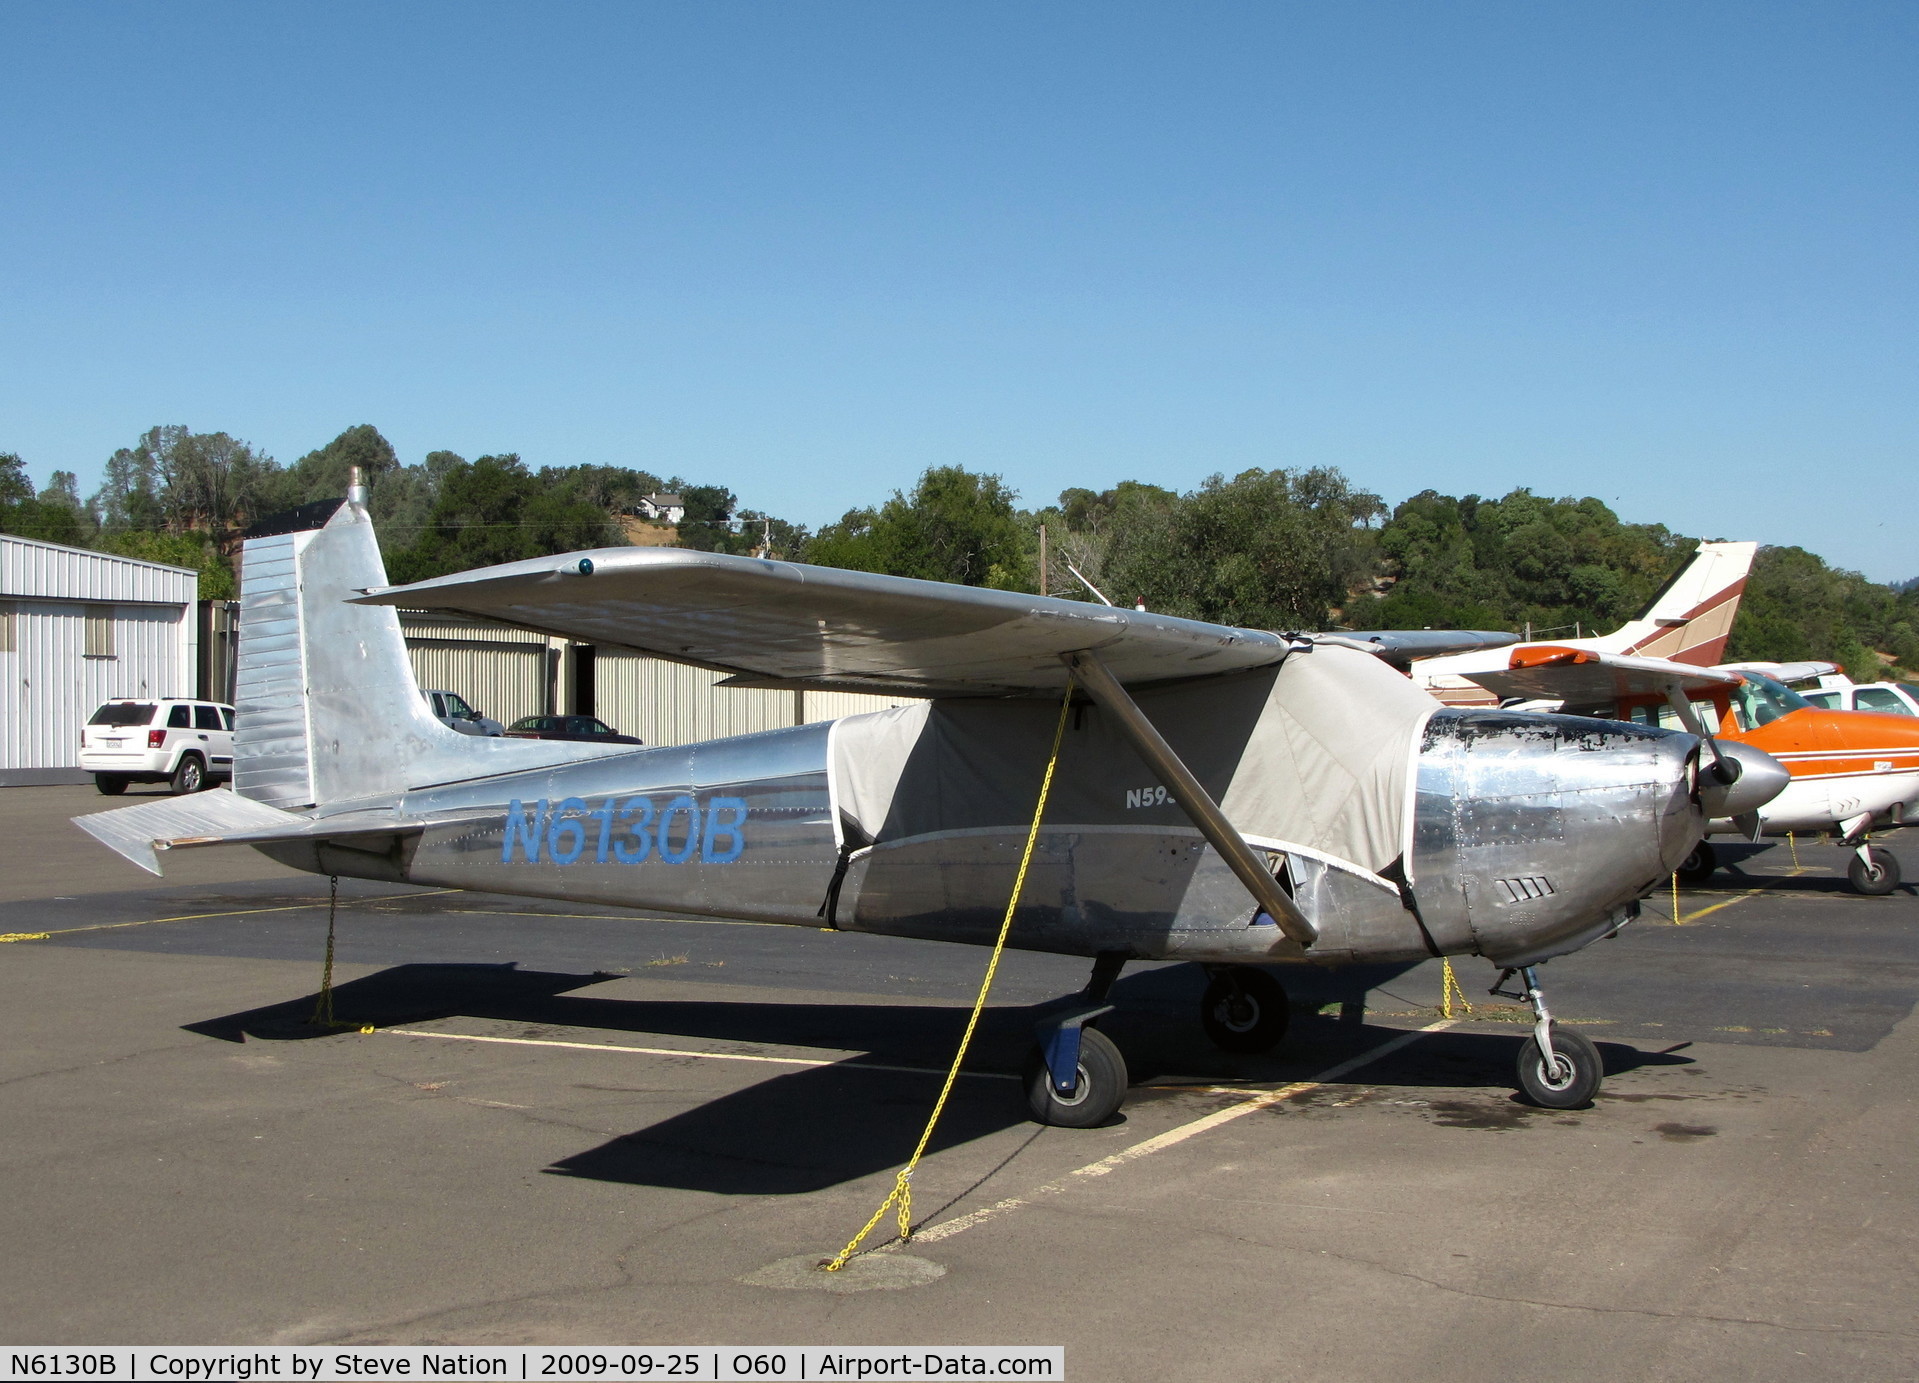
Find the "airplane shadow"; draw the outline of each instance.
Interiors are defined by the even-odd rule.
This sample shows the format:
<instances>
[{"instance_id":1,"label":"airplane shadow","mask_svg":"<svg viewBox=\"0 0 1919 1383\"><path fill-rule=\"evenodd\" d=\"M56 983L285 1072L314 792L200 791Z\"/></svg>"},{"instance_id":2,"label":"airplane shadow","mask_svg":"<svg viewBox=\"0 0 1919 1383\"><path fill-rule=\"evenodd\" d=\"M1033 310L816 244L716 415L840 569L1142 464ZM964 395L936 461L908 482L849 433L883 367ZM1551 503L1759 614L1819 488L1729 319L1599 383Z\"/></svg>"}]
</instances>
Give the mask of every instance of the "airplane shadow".
<instances>
[{"instance_id":1,"label":"airplane shadow","mask_svg":"<svg viewBox=\"0 0 1919 1383\"><path fill-rule=\"evenodd\" d=\"M363 1025L402 1026L455 1015L551 1027L862 1052L831 1066L780 1073L553 1163L549 1174L730 1195L790 1195L816 1191L899 1166L912 1151L966 1020L968 1006L602 999L570 993L618 976L527 971L512 964L404 964L334 987L334 1028L312 1024L317 994L186 1025L184 1030L226 1041L304 1040ZM1163 966L1126 976L1114 989L1118 1010L1101 1024L1125 1052L1136 1088L1132 1102L1181 1098L1180 1087L1228 1081L1256 1086L1304 1078L1396 1035L1362 1020L1365 994L1411 966L1374 966L1287 974L1297 1016L1291 1036L1278 1053L1255 1057L1221 1054L1200 1035L1194 1012L1206 979L1197 966ZM1509 1089L1525 1026L1510 1034L1436 1033L1363 1069L1353 1077L1371 1086ZM952 1148L1027 1122L1022 1092L1013 1079L962 1078L951 1099L928 1153ZM1031 1043L1034 1009L1009 1006L987 1010L965 1069L983 1073L1017 1073ZM1609 1073L1690 1059L1602 1042ZM875 1066L911 1066L928 1073L875 1070Z\"/></svg>"}]
</instances>

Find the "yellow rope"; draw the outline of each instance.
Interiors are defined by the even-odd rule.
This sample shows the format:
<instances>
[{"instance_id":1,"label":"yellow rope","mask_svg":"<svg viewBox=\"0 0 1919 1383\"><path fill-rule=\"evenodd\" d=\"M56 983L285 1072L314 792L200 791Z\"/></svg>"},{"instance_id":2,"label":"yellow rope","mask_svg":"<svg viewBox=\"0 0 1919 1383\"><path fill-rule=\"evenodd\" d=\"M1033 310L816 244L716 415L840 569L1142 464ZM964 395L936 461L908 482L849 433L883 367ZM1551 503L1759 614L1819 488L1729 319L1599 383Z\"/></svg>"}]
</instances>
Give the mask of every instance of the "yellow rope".
<instances>
[{"instance_id":1,"label":"yellow rope","mask_svg":"<svg viewBox=\"0 0 1919 1383\"><path fill-rule=\"evenodd\" d=\"M911 1179L927 1148L961 1068L994 981L1036 846L1041 824L1059 757L1074 687L1069 679L1030 829L1005 915L969 1019L937 1100L913 1153L897 1176L892 1190L864 1226L832 1260L822 1265L829 1272L839 1271L889 1210L896 1205L900 1239L903 1243L911 1238Z\"/></svg>"},{"instance_id":2,"label":"yellow rope","mask_svg":"<svg viewBox=\"0 0 1919 1383\"><path fill-rule=\"evenodd\" d=\"M1443 971L1442 1002L1442 1018L1452 1019L1455 995L1466 1016L1471 1016L1474 1011L1457 979L1449 957L1443 957L1442 961Z\"/></svg>"},{"instance_id":3,"label":"yellow rope","mask_svg":"<svg viewBox=\"0 0 1919 1383\"><path fill-rule=\"evenodd\" d=\"M1800 865L1796 849L1796 838L1793 832L1789 830L1788 835L1789 847L1795 870L1799 869Z\"/></svg>"},{"instance_id":4,"label":"yellow rope","mask_svg":"<svg viewBox=\"0 0 1919 1383\"><path fill-rule=\"evenodd\" d=\"M1680 910L1678 877L1676 871L1671 875L1671 917L1674 925L1683 925L1683 917Z\"/></svg>"}]
</instances>

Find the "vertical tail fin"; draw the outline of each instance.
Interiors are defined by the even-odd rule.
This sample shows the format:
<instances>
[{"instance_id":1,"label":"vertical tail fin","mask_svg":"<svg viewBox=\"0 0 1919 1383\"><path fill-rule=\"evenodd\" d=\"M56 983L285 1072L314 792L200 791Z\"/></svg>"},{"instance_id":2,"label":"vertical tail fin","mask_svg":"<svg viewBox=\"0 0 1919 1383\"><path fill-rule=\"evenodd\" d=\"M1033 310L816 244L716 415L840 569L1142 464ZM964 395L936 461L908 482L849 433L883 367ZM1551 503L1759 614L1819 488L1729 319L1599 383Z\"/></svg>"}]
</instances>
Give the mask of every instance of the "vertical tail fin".
<instances>
[{"instance_id":1,"label":"vertical tail fin","mask_svg":"<svg viewBox=\"0 0 1919 1383\"><path fill-rule=\"evenodd\" d=\"M601 756L619 747L474 737L458 734L435 719L419 692L395 608L347 604L349 597L388 583L367 507L367 492L356 476L346 498L322 528L248 540L244 546L237 669L234 792L244 797L289 810L395 796L413 787Z\"/></svg>"},{"instance_id":2,"label":"vertical tail fin","mask_svg":"<svg viewBox=\"0 0 1919 1383\"><path fill-rule=\"evenodd\" d=\"M1757 547L1755 542L1701 542L1694 557L1657 594L1640 616L1611 634L1579 643L1606 651L1664 658L1699 666L1712 666L1722 659Z\"/></svg>"}]
</instances>

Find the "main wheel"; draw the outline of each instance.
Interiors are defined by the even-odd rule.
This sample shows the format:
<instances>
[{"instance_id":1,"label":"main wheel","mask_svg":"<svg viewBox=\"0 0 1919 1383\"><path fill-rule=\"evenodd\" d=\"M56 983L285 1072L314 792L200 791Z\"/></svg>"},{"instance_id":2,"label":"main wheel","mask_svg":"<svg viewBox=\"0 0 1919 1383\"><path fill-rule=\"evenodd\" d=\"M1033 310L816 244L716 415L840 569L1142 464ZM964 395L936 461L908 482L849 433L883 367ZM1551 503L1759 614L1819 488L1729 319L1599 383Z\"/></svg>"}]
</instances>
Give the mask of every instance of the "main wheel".
<instances>
[{"instance_id":1,"label":"main wheel","mask_svg":"<svg viewBox=\"0 0 1919 1383\"><path fill-rule=\"evenodd\" d=\"M1270 1050L1283 1040L1290 1024L1290 1003L1282 985L1267 971L1251 967L1231 967L1215 973L1201 1001L1201 1025L1214 1044L1227 1052L1258 1053Z\"/></svg>"},{"instance_id":2,"label":"main wheel","mask_svg":"<svg viewBox=\"0 0 1919 1383\"><path fill-rule=\"evenodd\" d=\"M1574 1109L1589 1105L1599 1089L1603 1076L1603 1062L1593 1042L1581 1033L1562 1028L1555 1022L1551 1028L1551 1041L1555 1056L1554 1067L1550 1071L1535 1039L1529 1034L1523 1043L1518 1062L1518 1079L1523 1094L1533 1104L1548 1109Z\"/></svg>"},{"instance_id":3,"label":"main wheel","mask_svg":"<svg viewBox=\"0 0 1919 1383\"><path fill-rule=\"evenodd\" d=\"M187 754L181 758L171 779L171 791L178 796L199 792L206 786L206 773L204 761L196 754Z\"/></svg>"},{"instance_id":4,"label":"main wheel","mask_svg":"<svg viewBox=\"0 0 1919 1383\"><path fill-rule=\"evenodd\" d=\"M1676 872L1679 882L1690 887L1702 885L1709 881L1717 868L1716 850L1707 841L1701 840L1678 866Z\"/></svg>"},{"instance_id":5,"label":"main wheel","mask_svg":"<svg viewBox=\"0 0 1919 1383\"><path fill-rule=\"evenodd\" d=\"M129 784L128 777L120 774L96 773L94 777L97 790L101 795L123 795Z\"/></svg>"},{"instance_id":6,"label":"main wheel","mask_svg":"<svg viewBox=\"0 0 1919 1383\"><path fill-rule=\"evenodd\" d=\"M1106 1122L1122 1105L1129 1080L1124 1058L1110 1039L1092 1027L1081 1030L1081 1044L1075 1089L1065 1096L1054 1089L1042 1050L1036 1046L1028 1058L1024 1079L1028 1107L1032 1118L1042 1124L1074 1128L1090 1128Z\"/></svg>"},{"instance_id":7,"label":"main wheel","mask_svg":"<svg viewBox=\"0 0 1919 1383\"><path fill-rule=\"evenodd\" d=\"M1889 893L1901 882L1901 872L1898 860L1890 851L1872 846L1869 850L1871 862L1870 867L1854 853L1848 868L1848 877L1852 888L1859 893L1875 897Z\"/></svg>"}]
</instances>

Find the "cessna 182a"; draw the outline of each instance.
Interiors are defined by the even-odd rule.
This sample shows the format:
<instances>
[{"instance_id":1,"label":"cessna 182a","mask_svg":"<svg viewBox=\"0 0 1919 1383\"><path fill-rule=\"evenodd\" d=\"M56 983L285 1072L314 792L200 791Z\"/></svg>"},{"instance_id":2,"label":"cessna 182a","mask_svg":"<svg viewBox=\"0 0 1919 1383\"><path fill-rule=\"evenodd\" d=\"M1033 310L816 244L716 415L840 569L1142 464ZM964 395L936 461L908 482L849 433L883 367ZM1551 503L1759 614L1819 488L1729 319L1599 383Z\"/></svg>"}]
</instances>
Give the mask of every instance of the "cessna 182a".
<instances>
[{"instance_id":1,"label":"cessna 182a","mask_svg":"<svg viewBox=\"0 0 1919 1383\"><path fill-rule=\"evenodd\" d=\"M324 528L249 540L244 554L234 788L82 817L81 827L157 874L159 849L241 842L312 872L991 945L1010 891L1064 698L1077 697L1010 945L1093 958L1087 989L1046 1016L1025 1089L1036 1119L1078 1127L1103 1122L1125 1097L1124 1059L1094 1024L1128 959L1199 961L1213 976L1199 1016L1217 1043L1243 1052L1269 1048L1285 1033L1288 1005L1273 968L1476 953L1520 976L1537 1020L1519 1061L1520 1084L1539 1103L1568 1108L1592 1097L1602 1070L1591 1041L1551 1022L1533 967L1616 930L1698 842L1709 818L1755 811L1785 779L1766 755L1730 744L1702 767L1697 737L1656 727L1439 707L1388 664L1390 658L1509 642L1507 635L1286 636L1056 599L678 549L622 548L520 562L388 588L358 479ZM682 747L644 748L460 736L434 719L418 695L394 606L462 611L734 673L737 681L912 694L913 706Z\"/></svg>"}]
</instances>

